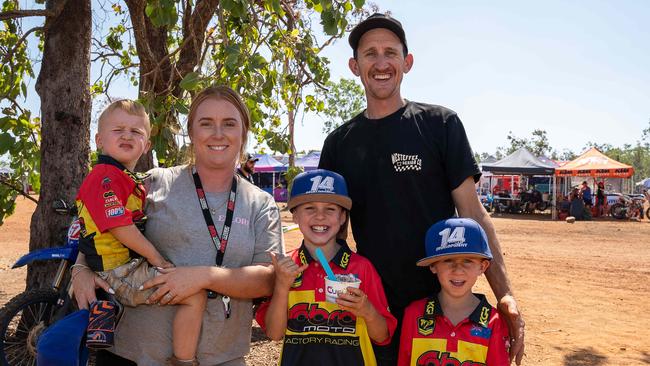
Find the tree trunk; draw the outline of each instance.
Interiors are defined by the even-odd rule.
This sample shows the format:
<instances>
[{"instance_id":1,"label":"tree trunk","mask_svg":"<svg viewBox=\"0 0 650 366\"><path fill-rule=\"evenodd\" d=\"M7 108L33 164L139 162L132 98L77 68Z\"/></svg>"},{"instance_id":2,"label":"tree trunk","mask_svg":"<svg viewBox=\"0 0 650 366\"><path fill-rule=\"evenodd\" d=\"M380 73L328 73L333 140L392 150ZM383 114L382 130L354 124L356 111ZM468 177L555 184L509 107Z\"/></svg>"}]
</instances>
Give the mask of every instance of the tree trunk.
<instances>
[{"instance_id":1,"label":"tree trunk","mask_svg":"<svg viewBox=\"0 0 650 366\"><path fill-rule=\"evenodd\" d=\"M183 14L182 24L183 34L183 45L178 54L178 60L174 63L168 48L169 33L167 27L155 27L145 13L147 2L143 0L126 0L133 26L136 48L141 61L139 69L140 73L139 98L147 97L152 99L172 95L178 98L182 96L183 91L180 87L180 81L189 73L193 71L199 63L205 37L206 28L220 3L216 0L197 0L192 8L192 2L187 2ZM180 126L175 114L168 111L150 111L150 119L159 118L165 119L157 133L162 133L163 129L179 130ZM144 171L153 168L153 153L149 152L141 157L136 166L135 171ZM163 139L168 144L167 156L179 150L176 139ZM152 137L152 142L158 140L162 137Z\"/></svg>"},{"instance_id":2,"label":"tree trunk","mask_svg":"<svg viewBox=\"0 0 650 366\"><path fill-rule=\"evenodd\" d=\"M296 151L294 141L295 116L295 111L290 109L287 113L288 117L289 142L290 151L288 163L289 167L295 167L295 163Z\"/></svg>"},{"instance_id":3,"label":"tree trunk","mask_svg":"<svg viewBox=\"0 0 650 366\"><path fill-rule=\"evenodd\" d=\"M45 20L45 37L42 64L35 88L41 99L41 187L39 203L31 218L29 251L61 245L62 234L70 223L71 217L55 214L51 206L56 199L63 199L69 203L73 203L77 191L89 168L89 132L91 108L91 100L89 91L91 20L91 9L90 0L67 0L61 12ZM27 277L27 288L45 287L50 285L56 263L47 264L37 263L29 266ZM63 0L48 0L46 4L47 9L53 8Z\"/></svg>"}]
</instances>

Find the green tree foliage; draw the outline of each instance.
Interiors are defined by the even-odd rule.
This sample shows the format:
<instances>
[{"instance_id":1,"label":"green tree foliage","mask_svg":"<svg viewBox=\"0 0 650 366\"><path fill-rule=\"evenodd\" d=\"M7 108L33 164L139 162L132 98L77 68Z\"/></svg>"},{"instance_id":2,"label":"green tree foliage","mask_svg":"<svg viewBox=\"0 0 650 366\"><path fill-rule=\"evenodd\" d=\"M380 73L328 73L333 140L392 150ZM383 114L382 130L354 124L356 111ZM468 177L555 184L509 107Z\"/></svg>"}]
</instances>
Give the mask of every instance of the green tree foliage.
<instances>
[{"instance_id":1,"label":"green tree foliage","mask_svg":"<svg viewBox=\"0 0 650 366\"><path fill-rule=\"evenodd\" d=\"M364 88L353 79L341 78L338 83L328 81L326 89L319 91L320 99L324 100L324 107L321 113L326 117L323 128L324 133L328 133L361 112L365 106Z\"/></svg>"},{"instance_id":2,"label":"green tree foliage","mask_svg":"<svg viewBox=\"0 0 650 366\"><path fill-rule=\"evenodd\" d=\"M363 15L364 0L199 0L191 1L169 0L116 0L93 4L106 7L98 10L93 18L92 60L99 68L96 79L91 81L90 89L94 97L105 96L109 101L118 78L126 79L139 90L139 97L149 112L152 123L152 145L159 164L174 165L183 159L184 123L192 95L207 85L227 84L242 94L252 116L252 131L259 143L265 142L273 151L292 152L292 129L281 118L290 112L294 115L301 109L319 111L325 106L313 89L324 87L329 79L328 61L320 52L335 39L343 35L351 20ZM0 94L3 116L0 120L0 156L9 153L11 167L17 180L0 186L0 220L11 212L16 192L8 186L19 187L18 178L27 176L33 188L39 189L40 120L25 108L23 100L27 97L27 82L33 79L32 62L40 60L41 55L28 55L28 42L32 42L32 50L42 51L43 26L23 31L18 20L28 16L51 16L55 9L19 9L19 0L4 0L2 6L0 36ZM321 28L330 38L321 44L317 44L316 28ZM151 166L152 154L139 167L144 170Z\"/></svg>"},{"instance_id":3,"label":"green tree foliage","mask_svg":"<svg viewBox=\"0 0 650 366\"><path fill-rule=\"evenodd\" d=\"M28 56L26 39L31 34L40 34L42 28L35 28L23 33L18 18L2 17L0 21L0 107L2 108L0 120L0 156L8 156L8 165L13 171L12 175L0 177L0 225L8 214L13 213L15 197L22 189L22 179L27 179L34 189L39 190L39 163L40 121L38 117L33 117L31 111L25 108L20 101L27 96L27 81L34 77L32 62ZM2 15L18 11L18 2L14 0L5 0L2 4Z\"/></svg>"},{"instance_id":4,"label":"green tree foliage","mask_svg":"<svg viewBox=\"0 0 650 366\"><path fill-rule=\"evenodd\" d=\"M569 149L565 149L560 152L556 150L552 149L545 130L534 130L531 137L520 138L516 136L510 131L507 137L510 146L497 148L496 155L498 159L513 152L521 147L525 147L537 156L545 155L557 160L569 161L574 159L588 149L594 147L609 157L625 164L631 165L635 171L634 179L639 180L650 176L650 121L648 121L648 126L641 131L640 138L634 143L627 143L620 147L614 146L608 143L601 143L589 142L577 153ZM490 155L486 153L475 153L475 157L478 161L482 161Z\"/></svg>"},{"instance_id":5,"label":"green tree foliage","mask_svg":"<svg viewBox=\"0 0 650 366\"><path fill-rule=\"evenodd\" d=\"M622 163L633 166L635 172L634 174L635 180L639 180L650 177L650 143L649 136L645 131L650 131L650 127L642 132L642 139L638 140L635 144L625 144L621 147L616 147L609 144L600 144L588 142L584 150L594 147L609 157Z\"/></svg>"},{"instance_id":6,"label":"green tree foliage","mask_svg":"<svg viewBox=\"0 0 650 366\"><path fill-rule=\"evenodd\" d=\"M501 159L503 156L498 155L500 154L492 155L491 154L484 152L482 153L474 152L474 156L475 160L479 163L481 163L492 160L496 161L497 160Z\"/></svg>"},{"instance_id":7,"label":"green tree foliage","mask_svg":"<svg viewBox=\"0 0 650 366\"><path fill-rule=\"evenodd\" d=\"M510 146L497 148L502 155L506 156L523 147L530 151L533 155L538 156L547 155L551 152L551 148L548 139L546 130L535 129L532 133L532 138L520 138L516 136L510 130L507 137Z\"/></svg>"},{"instance_id":8,"label":"green tree foliage","mask_svg":"<svg viewBox=\"0 0 650 366\"><path fill-rule=\"evenodd\" d=\"M139 87L140 97L150 112L153 126L152 135L153 148L160 163L174 164L181 159L178 135L183 136L183 121L192 95L209 84L228 84L242 94L251 112L253 132L259 143L264 142L274 151L292 153L293 120L299 109L320 111L324 104L305 90L322 87L329 79L328 60L319 54L334 39L343 35L350 20L362 12L363 1L313 0L288 1L272 0L257 1L237 0L226 0L219 2L201 0L193 2L166 0L125 0L128 11L118 4L112 6L113 15L121 19L118 24L110 27L104 41L95 41L94 59L106 65L105 72L94 82L93 89L96 93L108 93L115 76L126 74L133 84ZM320 45L316 42L315 27L321 27L330 38ZM287 115L290 122L284 123L281 118ZM321 26L313 26L312 21L319 21Z\"/></svg>"},{"instance_id":9,"label":"green tree foliage","mask_svg":"<svg viewBox=\"0 0 650 366\"><path fill-rule=\"evenodd\" d=\"M569 149L563 149L561 153L555 150L551 153L551 158L555 160L564 161L570 161L575 159L578 155L574 152Z\"/></svg>"}]
</instances>

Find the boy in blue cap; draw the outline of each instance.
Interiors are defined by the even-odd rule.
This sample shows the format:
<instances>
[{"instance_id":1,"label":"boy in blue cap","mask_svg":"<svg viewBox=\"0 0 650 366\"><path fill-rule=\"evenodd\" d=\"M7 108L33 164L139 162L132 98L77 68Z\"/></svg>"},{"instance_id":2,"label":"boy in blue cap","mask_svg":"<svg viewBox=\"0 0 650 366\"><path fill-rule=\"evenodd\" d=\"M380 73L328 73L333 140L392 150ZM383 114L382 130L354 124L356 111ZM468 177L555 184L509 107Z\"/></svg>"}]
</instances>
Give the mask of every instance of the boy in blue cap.
<instances>
[{"instance_id":1,"label":"boy in blue cap","mask_svg":"<svg viewBox=\"0 0 650 366\"><path fill-rule=\"evenodd\" d=\"M347 230L348 212L352 204L347 192L345 180L339 174L325 170L314 170L297 175L294 180L287 206L304 237L301 247L281 259L271 253L276 275L274 292L270 302L263 303L257 313L256 319L271 339L278 340L284 338L280 365L377 365L371 344L388 344L397 325L396 319L390 314L381 281L375 269L367 259L351 251L344 239ZM316 259L316 249L322 250L334 274L354 274L361 282L359 288L347 287L347 293L339 293L336 303L326 302L325 271Z\"/></svg>"},{"instance_id":2,"label":"boy in blue cap","mask_svg":"<svg viewBox=\"0 0 650 366\"><path fill-rule=\"evenodd\" d=\"M449 365L496 366L509 365L508 346L508 329L504 319L499 317L498 311L489 304L483 294L472 294L471 290L477 279L489 266L492 255L485 232L477 222L468 218L453 218L437 222L427 231L425 242L426 257L417 262L418 266L429 267L432 273L436 275L441 285L441 291L435 296L414 301L405 310L401 332L398 365Z\"/></svg>"}]
</instances>

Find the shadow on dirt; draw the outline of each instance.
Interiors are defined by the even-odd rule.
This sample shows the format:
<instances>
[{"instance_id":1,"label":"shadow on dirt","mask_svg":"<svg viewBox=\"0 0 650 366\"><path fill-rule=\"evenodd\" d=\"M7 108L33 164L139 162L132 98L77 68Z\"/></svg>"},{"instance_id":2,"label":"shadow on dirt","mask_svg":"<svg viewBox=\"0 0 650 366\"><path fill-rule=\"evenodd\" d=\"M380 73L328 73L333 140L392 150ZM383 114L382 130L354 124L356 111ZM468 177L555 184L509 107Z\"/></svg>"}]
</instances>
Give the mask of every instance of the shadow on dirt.
<instances>
[{"instance_id":1,"label":"shadow on dirt","mask_svg":"<svg viewBox=\"0 0 650 366\"><path fill-rule=\"evenodd\" d=\"M591 348L581 348L574 351L570 354L564 355L564 366L596 366L603 365L607 362L608 358L594 350L595 349Z\"/></svg>"},{"instance_id":2,"label":"shadow on dirt","mask_svg":"<svg viewBox=\"0 0 650 366\"><path fill-rule=\"evenodd\" d=\"M642 356L644 356L639 360L645 364L650 364L650 353L646 352L642 352Z\"/></svg>"},{"instance_id":3,"label":"shadow on dirt","mask_svg":"<svg viewBox=\"0 0 650 366\"><path fill-rule=\"evenodd\" d=\"M553 221L550 214L529 214L525 213L519 214L507 213L503 213L489 212L490 216L494 219L503 218L520 220L535 221Z\"/></svg>"},{"instance_id":4,"label":"shadow on dirt","mask_svg":"<svg viewBox=\"0 0 650 366\"><path fill-rule=\"evenodd\" d=\"M530 221L551 222L560 222L564 220L552 220L551 215L547 213L545 214L532 214L524 213L520 214L506 213L502 213L490 212L489 214L492 219L498 219L502 218L509 219ZM650 222L647 218L643 220L639 221L631 220L618 220L613 218L609 216L604 216L600 217L594 218L585 221L603 222L626 223L632 224L645 223L650 223Z\"/></svg>"},{"instance_id":5,"label":"shadow on dirt","mask_svg":"<svg viewBox=\"0 0 650 366\"><path fill-rule=\"evenodd\" d=\"M267 342L271 340L266 336L266 335L264 331L256 324L252 326L251 343L254 344L258 342Z\"/></svg>"}]
</instances>

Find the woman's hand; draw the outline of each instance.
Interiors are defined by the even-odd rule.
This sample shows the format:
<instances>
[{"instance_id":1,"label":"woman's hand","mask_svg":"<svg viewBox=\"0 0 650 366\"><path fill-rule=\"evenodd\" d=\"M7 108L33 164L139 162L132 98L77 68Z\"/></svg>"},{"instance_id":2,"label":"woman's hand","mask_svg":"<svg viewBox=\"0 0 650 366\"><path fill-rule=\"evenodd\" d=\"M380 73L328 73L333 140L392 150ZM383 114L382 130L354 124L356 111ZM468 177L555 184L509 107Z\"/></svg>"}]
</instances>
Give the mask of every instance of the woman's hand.
<instances>
[{"instance_id":1,"label":"woman's hand","mask_svg":"<svg viewBox=\"0 0 650 366\"><path fill-rule=\"evenodd\" d=\"M72 268L72 289L79 309L88 309L90 303L96 301L96 294L95 292L96 288L101 288L105 291L112 294L115 293L108 283L87 267L82 265L82 266Z\"/></svg>"},{"instance_id":2,"label":"woman's hand","mask_svg":"<svg viewBox=\"0 0 650 366\"><path fill-rule=\"evenodd\" d=\"M143 284L143 289L157 288L152 295L150 295L147 301L148 304L173 305L180 303L182 300L194 294L204 290L201 280L206 277L203 271L203 267L175 267L171 268L164 268L159 270L160 274L154 278L147 281Z\"/></svg>"},{"instance_id":3,"label":"woman's hand","mask_svg":"<svg viewBox=\"0 0 650 366\"><path fill-rule=\"evenodd\" d=\"M292 258L286 256L278 259L277 253L269 252L275 272L276 279L275 281L275 285L283 289L289 289L295 280L303 271L307 269L309 265L305 264L299 267L293 260Z\"/></svg>"}]
</instances>

